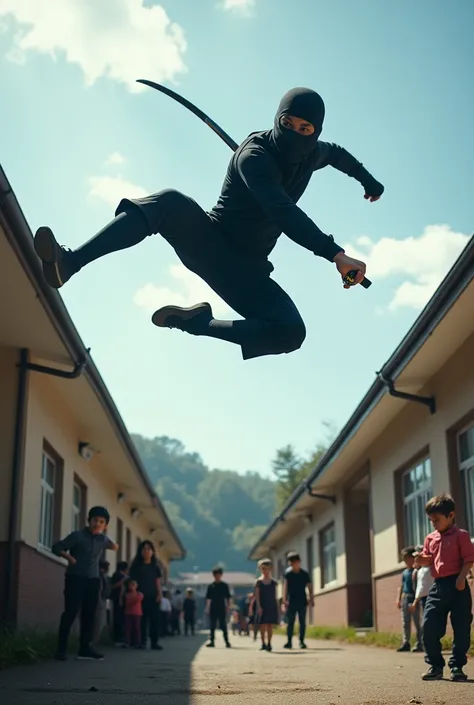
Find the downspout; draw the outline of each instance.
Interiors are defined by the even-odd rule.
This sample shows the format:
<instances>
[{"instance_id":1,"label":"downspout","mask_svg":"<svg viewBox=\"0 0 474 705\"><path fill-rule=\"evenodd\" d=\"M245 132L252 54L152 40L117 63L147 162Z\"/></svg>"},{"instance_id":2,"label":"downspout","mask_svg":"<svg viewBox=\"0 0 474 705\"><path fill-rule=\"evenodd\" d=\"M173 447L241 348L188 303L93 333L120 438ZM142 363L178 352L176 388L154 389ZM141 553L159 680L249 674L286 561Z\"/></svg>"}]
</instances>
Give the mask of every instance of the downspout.
<instances>
[{"instance_id":1,"label":"downspout","mask_svg":"<svg viewBox=\"0 0 474 705\"><path fill-rule=\"evenodd\" d=\"M4 620L7 625L14 627L16 622L16 600L15 596L17 571L16 549L22 473L24 453L24 433L26 418L26 410L29 349L23 348L20 352L18 386L13 453L12 472L8 534L8 540L5 575L6 581Z\"/></svg>"}]
</instances>

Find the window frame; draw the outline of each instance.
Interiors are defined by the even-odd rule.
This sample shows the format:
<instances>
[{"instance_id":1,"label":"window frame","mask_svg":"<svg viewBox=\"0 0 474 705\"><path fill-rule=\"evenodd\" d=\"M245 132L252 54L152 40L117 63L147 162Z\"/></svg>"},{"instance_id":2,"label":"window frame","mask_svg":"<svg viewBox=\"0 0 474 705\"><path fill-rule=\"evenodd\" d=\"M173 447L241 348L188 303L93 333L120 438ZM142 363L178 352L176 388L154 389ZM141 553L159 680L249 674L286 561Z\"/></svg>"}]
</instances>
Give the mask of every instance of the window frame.
<instances>
[{"instance_id":1,"label":"window frame","mask_svg":"<svg viewBox=\"0 0 474 705\"><path fill-rule=\"evenodd\" d=\"M474 449L472 454L465 460L461 462L461 455L460 440L462 435L471 431L474 437L474 420L465 425L456 432L456 451L457 469L460 476L460 483L464 499L465 523L470 535L474 537ZM472 482L472 488L468 486Z\"/></svg>"},{"instance_id":2,"label":"window frame","mask_svg":"<svg viewBox=\"0 0 474 705\"><path fill-rule=\"evenodd\" d=\"M87 503L87 486L78 475L74 472L73 481L72 513L72 530L80 530L86 525ZM74 500L74 491L75 487L79 487L80 497L80 506L76 507ZM75 526L77 516L79 518L78 522L79 526Z\"/></svg>"},{"instance_id":3,"label":"window frame","mask_svg":"<svg viewBox=\"0 0 474 705\"><path fill-rule=\"evenodd\" d=\"M61 529L62 493L64 463L61 457L44 438L41 456L40 495L40 508L37 547L41 550L51 552L53 544L59 540ZM46 493L51 497L50 522L49 532L51 546L44 541L45 537L45 520L44 497ZM45 463L48 459L53 465L53 483L51 486L43 476Z\"/></svg>"},{"instance_id":4,"label":"window frame","mask_svg":"<svg viewBox=\"0 0 474 705\"><path fill-rule=\"evenodd\" d=\"M337 546L336 525L335 520L332 520L319 531L319 544L320 562L321 584L321 589L330 587L336 584L338 579L337 574ZM329 571L326 562L326 557L329 553L333 553L334 564L330 566L334 570ZM331 530L333 533L333 540L329 542L325 543L325 537ZM327 575L331 572L331 576Z\"/></svg>"},{"instance_id":5,"label":"window frame","mask_svg":"<svg viewBox=\"0 0 474 705\"><path fill-rule=\"evenodd\" d=\"M432 485L431 461L430 446L425 446L394 472L396 515L398 545L397 562L400 562L400 554L404 547L409 545L406 522L405 509L406 504L403 484L405 475L419 464L428 460L430 461L430 473L431 485L429 491L429 497L431 497L433 492ZM431 530L428 523L428 518L426 523L427 533ZM414 496L419 496L423 493L421 491Z\"/></svg>"}]
</instances>

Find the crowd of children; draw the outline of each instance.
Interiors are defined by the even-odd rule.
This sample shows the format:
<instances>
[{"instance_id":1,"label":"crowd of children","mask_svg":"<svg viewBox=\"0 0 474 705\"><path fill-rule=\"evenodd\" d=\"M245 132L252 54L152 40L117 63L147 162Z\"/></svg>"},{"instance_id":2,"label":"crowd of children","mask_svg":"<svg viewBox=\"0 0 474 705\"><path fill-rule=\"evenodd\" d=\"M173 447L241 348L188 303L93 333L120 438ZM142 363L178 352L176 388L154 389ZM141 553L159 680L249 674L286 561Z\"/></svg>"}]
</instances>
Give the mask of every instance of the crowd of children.
<instances>
[{"instance_id":1,"label":"crowd of children","mask_svg":"<svg viewBox=\"0 0 474 705\"><path fill-rule=\"evenodd\" d=\"M88 526L71 534L53 546L53 552L67 561L64 595L65 603L58 634L57 659L65 661L69 634L76 617L80 614L80 642L78 658L100 660L103 656L97 648L106 625L111 623L115 646L145 649L149 638L151 650L161 650L160 637L180 634L182 617L185 635L195 634L196 604L192 589L188 588L184 597L178 588L172 596L162 585L162 576L153 543L147 540L141 542L131 566L120 561L112 578L108 577L109 563L102 558L106 549L118 551L118 546L105 534L110 518L105 507L93 507L88 513ZM468 533L455 524L455 504L451 496L443 494L428 500L426 513L434 529L425 539L423 546L407 546L401 553L405 565L396 599L402 620L402 643L398 651L424 652L428 669L422 676L425 681L442 679L445 663L441 649L441 639L445 634L449 615L454 633L452 653L448 663L453 681L466 681L464 670L471 641L472 597L468 581L474 561L474 546ZM264 558L259 563L260 576L240 607L232 609L231 592L220 567L213 570L214 581L207 587L206 610L210 624L210 639L207 646L214 647L217 626L222 631L226 647L230 648L228 629L229 616L233 633L249 634L252 628L255 641L260 633L262 651L271 652L273 631L285 614L287 625L286 649L291 649L295 622L298 616L300 648L305 649L306 608L313 605L313 589L310 576L301 566L300 556L294 552L288 554L288 566L284 574L282 599L278 598L278 583L272 576L272 561ZM412 622L416 633L416 646L411 650ZM112 606L112 620L107 619L109 601Z\"/></svg>"}]
</instances>

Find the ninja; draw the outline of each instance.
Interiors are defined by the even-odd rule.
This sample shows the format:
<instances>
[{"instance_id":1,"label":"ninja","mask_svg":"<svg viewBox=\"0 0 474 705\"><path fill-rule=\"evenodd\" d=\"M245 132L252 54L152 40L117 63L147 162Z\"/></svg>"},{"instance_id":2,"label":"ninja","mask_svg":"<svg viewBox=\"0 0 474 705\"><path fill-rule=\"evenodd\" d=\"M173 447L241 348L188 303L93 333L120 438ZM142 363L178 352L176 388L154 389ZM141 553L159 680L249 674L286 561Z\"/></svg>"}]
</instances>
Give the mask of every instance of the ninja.
<instances>
[{"instance_id":1,"label":"ninja","mask_svg":"<svg viewBox=\"0 0 474 705\"><path fill-rule=\"evenodd\" d=\"M117 208L114 220L84 245L73 251L61 247L48 227L40 227L35 236L35 249L42 261L45 279L53 288L59 288L87 264L110 253L136 245L150 235L160 233L171 245L184 265L203 279L243 319L233 321L215 320L209 303L200 303L190 308L167 305L154 313L152 322L159 327L176 328L194 335L212 337L239 345L244 359L291 352L300 348L306 336L305 325L293 301L271 277L273 267L268 258L282 232L315 255L334 264L343 278L350 270L357 270L356 283L361 283L365 274L365 264L348 256L330 235L325 235L296 204L304 192L314 172L329 165L359 181L365 190L365 198L376 202L385 190L356 159L340 146L319 141L325 114L323 99L309 88L295 88L287 93L281 101L271 130L251 134L232 156L217 204L211 211L205 212L194 200L174 190L165 190L145 198L121 200Z\"/></svg>"}]
</instances>

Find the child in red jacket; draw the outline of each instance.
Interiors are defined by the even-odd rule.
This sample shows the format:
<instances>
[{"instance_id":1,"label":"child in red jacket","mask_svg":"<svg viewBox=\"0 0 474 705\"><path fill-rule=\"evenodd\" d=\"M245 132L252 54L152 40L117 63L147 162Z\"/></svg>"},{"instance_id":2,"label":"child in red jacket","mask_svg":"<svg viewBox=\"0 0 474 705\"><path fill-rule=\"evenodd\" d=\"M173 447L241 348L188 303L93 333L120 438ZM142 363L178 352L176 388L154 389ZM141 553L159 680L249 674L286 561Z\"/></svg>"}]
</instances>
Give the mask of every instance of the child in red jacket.
<instances>
[{"instance_id":1,"label":"child in red jacket","mask_svg":"<svg viewBox=\"0 0 474 705\"><path fill-rule=\"evenodd\" d=\"M138 591L138 583L134 580L128 580L124 600L125 627L126 643L128 647L134 646L137 648L141 648L141 621L143 613L142 608L143 594Z\"/></svg>"}]
</instances>

